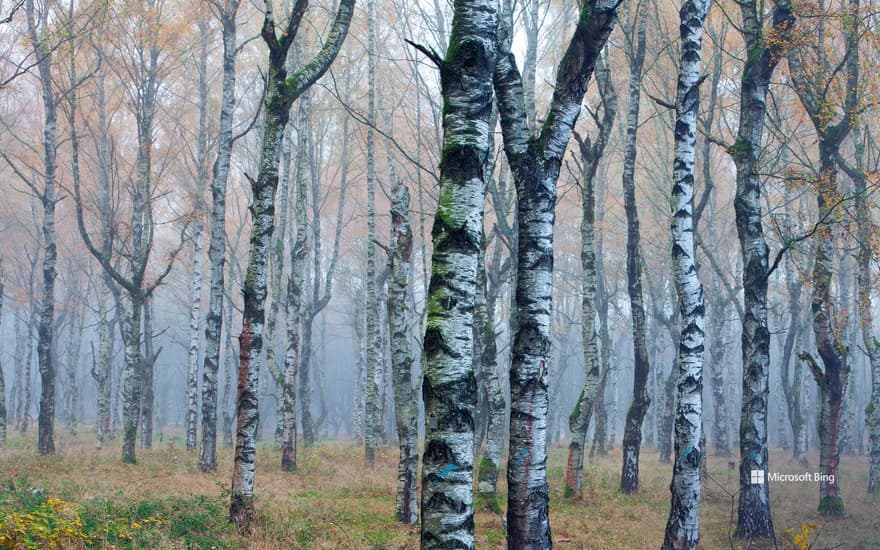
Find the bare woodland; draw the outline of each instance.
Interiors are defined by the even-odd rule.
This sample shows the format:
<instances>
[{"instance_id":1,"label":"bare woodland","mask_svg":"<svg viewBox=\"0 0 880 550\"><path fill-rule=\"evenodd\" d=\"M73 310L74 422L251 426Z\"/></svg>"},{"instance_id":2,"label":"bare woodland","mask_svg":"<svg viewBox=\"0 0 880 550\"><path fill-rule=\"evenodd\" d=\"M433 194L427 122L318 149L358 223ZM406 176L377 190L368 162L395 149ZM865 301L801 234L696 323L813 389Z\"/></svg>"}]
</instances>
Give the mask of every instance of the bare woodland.
<instances>
[{"instance_id":1,"label":"bare woodland","mask_svg":"<svg viewBox=\"0 0 880 550\"><path fill-rule=\"evenodd\" d=\"M874 516L880 512L880 342L878 338L878 242L880 11L867 0L681 0L578 0L324 1L0 0L0 470L10 491L0 499L0 547L178 547L154 515L93 536L55 521L42 532L24 532L14 504L22 461L49 480L75 474L72 461L91 456L103 484L120 475L153 480L156 461L172 462L196 482L221 487L220 543L235 547L565 548L794 548L880 547ZM373 543L350 534L351 518L328 523L339 532L311 532L311 509L280 509L274 490L295 497L331 455L373 487L397 534L394 543ZM606 539L584 519L601 510L622 511L622 537ZM29 489L45 513L88 514L88 503L65 504L42 489ZM269 535L272 518L289 513L287 522L307 518L308 536ZM786 502L793 490L781 473L805 472L812 502ZM338 476L319 483L318 508L348 510L321 491L348 483ZM661 501L650 537L642 538L644 499ZM158 480L155 488L175 492L173 482Z\"/></svg>"}]
</instances>

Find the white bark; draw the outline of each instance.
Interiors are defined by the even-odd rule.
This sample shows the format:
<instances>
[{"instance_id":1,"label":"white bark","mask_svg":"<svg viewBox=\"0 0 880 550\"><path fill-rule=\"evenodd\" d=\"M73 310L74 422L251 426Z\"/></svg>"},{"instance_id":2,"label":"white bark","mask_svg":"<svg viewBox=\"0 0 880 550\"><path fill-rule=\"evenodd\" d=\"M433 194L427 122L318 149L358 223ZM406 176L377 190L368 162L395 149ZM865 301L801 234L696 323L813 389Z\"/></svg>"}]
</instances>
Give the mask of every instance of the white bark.
<instances>
[{"instance_id":1,"label":"white bark","mask_svg":"<svg viewBox=\"0 0 880 550\"><path fill-rule=\"evenodd\" d=\"M699 508L701 500L701 460L704 453L702 435L702 416L703 364L705 333L705 312L702 285L697 274L694 226L694 167L702 62L701 54L703 25L711 0L686 0L680 11L681 54L677 88L674 162L673 166L671 231L673 243L671 252L676 290L678 294L681 332L678 349L677 395L675 417L675 435L673 475L671 485L672 498L663 545L663 549L697 549L699 540Z\"/></svg>"}]
</instances>

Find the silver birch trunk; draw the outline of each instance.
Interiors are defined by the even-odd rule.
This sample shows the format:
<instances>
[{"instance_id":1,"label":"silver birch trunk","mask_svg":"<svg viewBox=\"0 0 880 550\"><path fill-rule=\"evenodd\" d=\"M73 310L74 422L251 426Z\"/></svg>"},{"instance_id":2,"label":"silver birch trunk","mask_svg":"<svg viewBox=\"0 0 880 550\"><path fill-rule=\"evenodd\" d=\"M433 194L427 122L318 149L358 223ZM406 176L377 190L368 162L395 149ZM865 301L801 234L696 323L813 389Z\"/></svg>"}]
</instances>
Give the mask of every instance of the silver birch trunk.
<instances>
[{"instance_id":1,"label":"silver birch trunk","mask_svg":"<svg viewBox=\"0 0 880 550\"><path fill-rule=\"evenodd\" d=\"M54 454L55 381L56 373L53 354L54 291L56 275L57 250L55 224L55 210L57 199L55 190L57 138L57 101L52 72L53 46L46 43L45 36L49 34L45 14L36 12L33 0L25 0L25 8L28 30L38 70L44 113L42 138L43 184L39 189L33 181L28 184L42 205L42 222L41 226L43 251L42 279L42 294L39 315L37 355L41 386L38 420L38 452L42 455Z\"/></svg>"},{"instance_id":2,"label":"silver birch trunk","mask_svg":"<svg viewBox=\"0 0 880 550\"><path fill-rule=\"evenodd\" d=\"M736 167L736 191L734 206L743 267L742 287L747 290L744 294L741 337L743 373L739 440L740 456L737 537L749 540L773 536L768 483L751 484L752 471L769 472L768 435L768 413L770 350L770 338L767 319L767 303L768 249L762 225L762 183L758 168L766 110L766 97L770 79L780 58L780 46L784 43L793 20L789 0L775 0L772 12L773 42L766 41L762 15L755 0L744 0L739 4L742 20L741 30L747 55L741 75L739 125L736 142L728 149Z\"/></svg>"},{"instance_id":3,"label":"silver birch trunk","mask_svg":"<svg viewBox=\"0 0 880 550\"><path fill-rule=\"evenodd\" d=\"M222 410L222 416L223 442L224 448L231 449L233 445L233 439L234 403L230 402L233 392L234 350L232 331L230 326L232 317L232 300L227 298L224 316L228 321L224 339L224 380L222 402L215 389L214 398L210 403L215 406L213 413L213 427L215 432L212 441L211 456L206 456L204 463L200 458L200 468L204 471L216 471L216 427L217 415L216 408L218 402ZM206 444L203 436L202 454L204 457ZM204 417L203 419L203 435L206 429ZM206 402L203 398L203 416ZM213 382L216 387L216 376Z\"/></svg>"},{"instance_id":4,"label":"silver birch trunk","mask_svg":"<svg viewBox=\"0 0 880 550\"><path fill-rule=\"evenodd\" d=\"M145 449L151 449L153 435L155 399L154 388L154 377L155 365L162 348L160 347L158 351L154 351L154 339L152 318L153 314L153 298L151 297L145 301L143 318L144 326L144 353L142 381L143 385L141 409L142 426L141 439L141 446Z\"/></svg>"},{"instance_id":5,"label":"silver birch trunk","mask_svg":"<svg viewBox=\"0 0 880 550\"><path fill-rule=\"evenodd\" d=\"M281 415L279 419L281 426L281 470L286 471L295 471L296 465L296 397L298 370L302 359L301 338L301 322L303 311L303 297L305 290L305 264L307 253L307 221L306 217L307 183L309 168L309 103L310 95L308 91L300 98L298 109L298 128L297 163L295 185L295 217L297 224L295 241L290 251L290 262L291 268L287 283L286 312L287 348L285 354L283 377L281 381ZM303 402L300 409L304 409Z\"/></svg>"},{"instance_id":6,"label":"silver birch trunk","mask_svg":"<svg viewBox=\"0 0 880 550\"><path fill-rule=\"evenodd\" d=\"M7 406L5 381L2 364L0 364L0 448L5 447L7 436ZM4 291L4 285L5 275L3 267L3 259L0 255L0 327L2 327L2 318Z\"/></svg>"},{"instance_id":7,"label":"silver birch trunk","mask_svg":"<svg viewBox=\"0 0 880 550\"><path fill-rule=\"evenodd\" d=\"M474 416L477 398L476 378L473 369L473 321L479 257L483 234L483 213L485 197L484 163L489 153L489 123L492 117L492 76L496 60L497 2L492 0L472 1L456 0L446 59L442 60L434 52L427 52L440 69L441 87L443 98L443 142L440 166L439 200L432 230L433 252L430 283L427 297L428 313L424 344L422 388L426 420L425 449L423 455L421 549L474 548L473 465Z\"/></svg>"},{"instance_id":8,"label":"silver birch trunk","mask_svg":"<svg viewBox=\"0 0 880 550\"><path fill-rule=\"evenodd\" d=\"M399 445L398 480L396 510L398 520L407 524L415 524L418 518L417 488L418 480L418 400L412 385L412 370L414 361L409 330L411 318L407 294L411 276L412 233L409 222L409 191L405 184L398 182L392 193L391 216L391 269L388 298L388 313L392 368L394 388L395 414Z\"/></svg>"},{"instance_id":9,"label":"silver birch trunk","mask_svg":"<svg viewBox=\"0 0 880 550\"><path fill-rule=\"evenodd\" d=\"M616 21L618 4L607 4L601 1L583 2L572 38L560 62L552 101L540 132L533 138L528 130L526 109L523 100L523 81L510 48L512 24L508 17L499 28L499 49L494 80L505 150L517 191L517 218L519 225L517 248L516 316L517 321L510 372L511 417L510 421L508 481L509 493L507 519L509 548L549 548L552 544L549 520L549 489L546 475L551 337L553 250L553 228L555 220L556 186L565 150L580 112L580 106L596 61Z\"/></svg>"},{"instance_id":10,"label":"silver birch trunk","mask_svg":"<svg viewBox=\"0 0 880 550\"><path fill-rule=\"evenodd\" d=\"M107 319L107 309L103 292L99 290L98 350L97 354L92 346L92 365L91 374L96 383L97 388L96 423L96 448L101 449L105 441L110 435L110 414L112 379L112 364L110 348L110 324Z\"/></svg>"},{"instance_id":11,"label":"silver birch trunk","mask_svg":"<svg viewBox=\"0 0 880 550\"><path fill-rule=\"evenodd\" d=\"M240 0L229 0L219 12L222 29L223 53L223 71L218 152L212 168L211 193L211 225L208 255L210 266L210 283L208 309L205 320L204 359L202 389L202 437L199 461L199 467L202 472L216 471L217 417L218 395L217 388L220 354L220 342L223 331L224 271L226 249L225 206L226 189L233 143L232 125L235 102L235 60L237 44L236 15ZM227 380L225 399L230 395L231 359L232 351L229 318L227 314L226 376ZM224 403L223 411L224 423L224 443L231 446L231 417L229 403Z\"/></svg>"},{"instance_id":12,"label":"silver birch trunk","mask_svg":"<svg viewBox=\"0 0 880 550\"><path fill-rule=\"evenodd\" d=\"M251 182L253 202L251 210L252 220L247 273L243 286L244 304L243 324L239 342L239 360L236 442L230 508L230 520L241 531L251 531L255 517L254 492L255 441L259 407L257 384L262 361L267 287L267 258L274 228L274 200L278 184L278 168L282 136L289 118L291 104L324 74L337 55L348 30L354 8L354 0L341 0L327 38L316 56L288 77L286 67L286 59L297 34L306 7L304 2L297 3L280 38L277 33L271 0L264 1L264 18L261 35L269 51L269 65L266 77L265 114L258 175L256 179L249 178Z\"/></svg>"},{"instance_id":13,"label":"silver birch trunk","mask_svg":"<svg viewBox=\"0 0 880 550\"><path fill-rule=\"evenodd\" d=\"M627 223L627 257L626 262L628 289L632 322L634 363L633 401L627 413L622 446L623 455L620 488L623 493L634 493L638 491L639 479L639 458L642 436L642 424L651 402L647 389L650 366L646 340L646 325L641 270L642 266L640 240L640 228L635 193L635 175L636 143L638 126L642 71L645 57L646 41L645 30L646 6L643 2L639 6L634 25L636 37L635 50L631 52L630 67L629 99L622 180Z\"/></svg>"},{"instance_id":14,"label":"silver birch trunk","mask_svg":"<svg viewBox=\"0 0 880 550\"><path fill-rule=\"evenodd\" d=\"M569 449L564 496L580 499L582 491L584 455L589 424L599 395L601 366L599 355L596 311L598 269L595 238L596 228L596 195L595 188L598 165L610 136L617 110L617 101L606 59L600 57L596 64L596 80L599 85L603 106L603 115L595 143L577 137L583 166L582 175L581 263L583 271L581 308L583 317L581 321L585 378L584 385L574 408L569 417Z\"/></svg>"},{"instance_id":15,"label":"silver birch trunk","mask_svg":"<svg viewBox=\"0 0 880 550\"><path fill-rule=\"evenodd\" d=\"M702 436L703 405L702 401L705 330L705 313L703 287L697 274L694 226L694 168L702 61L701 49L704 21L712 0L686 0L680 11L681 52L677 90L675 136L675 156L673 164L671 233L673 241L671 253L676 290L678 295L681 331L678 348L676 395L674 460L671 487L671 504L662 549L697 549L699 540L699 511L701 499L701 464L705 451Z\"/></svg>"},{"instance_id":16,"label":"silver birch trunk","mask_svg":"<svg viewBox=\"0 0 880 550\"><path fill-rule=\"evenodd\" d=\"M64 399L66 411L65 422L69 433L75 437L78 431L79 389L77 376L79 368L81 345L84 328L84 311L78 315L74 308L68 331L68 359L66 367L67 383L64 389Z\"/></svg>"},{"instance_id":17,"label":"silver birch trunk","mask_svg":"<svg viewBox=\"0 0 880 550\"><path fill-rule=\"evenodd\" d=\"M857 155L857 165L854 174L858 247L858 270L857 275L858 309L863 347L867 353L871 377L871 392L868 404L865 410L865 421L868 434L869 448L868 494L880 494L880 344L874 335L871 262L873 257L873 249L871 245L871 238L873 227L867 195L867 177L862 166L865 146L861 136L861 130L856 130L854 139Z\"/></svg>"},{"instance_id":18,"label":"silver birch trunk","mask_svg":"<svg viewBox=\"0 0 880 550\"><path fill-rule=\"evenodd\" d=\"M367 228L365 288L366 292L366 370L364 447L366 464L373 467L376 449L380 446L382 431L382 414L380 388L382 388L382 368L380 364L381 346L378 305L377 300L375 226L375 188L376 184L375 161L375 134L374 127L376 123L376 84L375 79L376 37L375 0L367 0L368 18L368 109L367 118L370 125L367 130Z\"/></svg>"},{"instance_id":19,"label":"silver birch trunk","mask_svg":"<svg viewBox=\"0 0 880 550\"><path fill-rule=\"evenodd\" d=\"M202 241L204 224L198 217L202 213L197 213L197 219L193 228L193 263L191 278L191 295L189 323L188 369L186 387L186 451L195 451L197 442L198 404L199 333L200 335L201 313L202 261L203 246Z\"/></svg>"}]
</instances>

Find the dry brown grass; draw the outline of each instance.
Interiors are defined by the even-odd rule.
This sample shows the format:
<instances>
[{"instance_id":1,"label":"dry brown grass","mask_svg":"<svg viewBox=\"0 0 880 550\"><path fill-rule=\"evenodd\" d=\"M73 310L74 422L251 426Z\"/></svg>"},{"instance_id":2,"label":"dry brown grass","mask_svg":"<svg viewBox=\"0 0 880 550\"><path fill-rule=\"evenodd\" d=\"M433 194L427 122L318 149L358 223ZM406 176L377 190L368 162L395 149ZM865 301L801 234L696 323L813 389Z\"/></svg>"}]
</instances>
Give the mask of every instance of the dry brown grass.
<instances>
[{"instance_id":1,"label":"dry brown grass","mask_svg":"<svg viewBox=\"0 0 880 550\"><path fill-rule=\"evenodd\" d=\"M418 548L418 526L402 526L394 520L397 449L383 448L372 471L364 466L361 449L347 441L324 442L300 456L299 469L294 475L280 472L279 455L269 444L259 447L256 487L257 507L262 519L256 534L246 540L230 532L218 535L231 548L273 549L278 548L368 548L405 549ZM230 482L231 452L221 451L218 474L204 475L196 467L197 456L181 449L181 438L159 444L150 452L140 451L138 465L122 465L117 443L97 452L90 433L77 438L63 437L58 443L58 456L44 459L34 456L34 441L15 439L0 454L0 492L13 480L25 478L66 500L81 503L100 498L122 503L204 495L217 501L224 499ZM588 465L583 500L575 502L561 498L566 449L550 450L551 523L557 548L613 548L636 549L660 547L668 509L670 465L658 463L656 451L648 449L642 456L642 482L640 494L628 497L617 493L620 458L619 451ZM844 457L842 485L847 517L825 524L815 548L879 549L880 545L880 500L866 496L866 457ZM702 547L712 549L731 548L729 538L731 499L737 484L726 458L711 458L708 465L712 479L706 481L702 511ZM784 530L811 521L824 524L815 511L819 492L814 483L777 483L770 486L778 548L791 548ZM481 510L475 516L478 548L505 548L502 517ZM773 453L773 471L798 474L806 469L791 462L783 451ZM182 548L184 543L169 536L161 540L164 548ZM760 548L745 541L733 541L735 549Z\"/></svg>"}]
</instances>

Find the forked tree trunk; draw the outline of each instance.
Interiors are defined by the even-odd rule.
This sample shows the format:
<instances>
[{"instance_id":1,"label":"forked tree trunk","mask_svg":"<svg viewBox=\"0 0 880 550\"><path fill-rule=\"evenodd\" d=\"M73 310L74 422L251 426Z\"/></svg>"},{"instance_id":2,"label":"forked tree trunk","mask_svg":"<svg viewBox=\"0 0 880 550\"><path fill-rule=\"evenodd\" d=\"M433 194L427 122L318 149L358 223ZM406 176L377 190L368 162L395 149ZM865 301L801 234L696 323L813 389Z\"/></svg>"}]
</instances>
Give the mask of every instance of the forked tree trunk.
<instances>
[{"instance_id":1,"label":"forked tree trunk","mask_svg":"<svg viewBox=\"0 0 880 550\"><path fill-rule=\"evenodd\" d=\"M266 77L265 114L258 177L251 180L253 203L248 267L243 289L244 301L243 327L239 340L239 361L236 444L230 507L230 520L241 530L250 532L255 516L254 503L254 467L258 405L257 385L262 360L267 282L267 258L274 228L274 199L278 184L278 168L282 136L288 120L292 103L324 74L336 56L347 33L354 6L354 0L341 0L326 41L314 58L288 77L286 69L286 59L303 17L304 3L299 1L279 39L276 30L271 0L266 0L261 35L269 50L269 65Z\"/></svg>"},{"instance_id":2,"label":"forked tree trunk","mask_svg":"<svg viewBox=\"0 0 880 550\"><path fill-rule=\"evenodd\" d=\"M560 63L552 100L541 131L532 136L527 124L527 112L523 100L523 80L510 49L513 25L508 11L499 27L499 47L494 82L505 150L517 191L517 217L519 225L517 248L516 317L517 321L510 372L511 410L508 479L508 548L549 548L552 544L549 520L549 489L546 475L547 447L547 413L549 405L550 325L552 314L553 241L557 182L565 150L580 112L580 106L596 61L616 20L618 3L607 4L601 1L585 1L579 11L578 23Z\"/></svg>"},{"instance_id":3,"label":"forked tree trunk","mask_svg":"<svg viewBox=\"0 0 880 550\"><path fill-rule=\"evenodd\" d=\"M650 367L646 338L646 325L641 273L642 265L640 242L640 228L635 193L635 177L636 143L638 126L642 71L646 48L646 6L643 1L638 7L635 24L635 49L630 60L629 106L627 117L623 172L623 189L627 226L627 257L626 261L627 285L632 320L634 365L633 399L626 417L622 447L623 456L620 488L623 493L637 493L639 484L639 458L642 436L642 424L651 401L647 391L647 383Z\"/></svg>"},{"instance_id":4,"label":"forked tree trunk","mask_svg":"<svg viewBox=\"0 0 880 550\"><path fill-rule=\"evenodd\" d=\"M423 391L426 425L422 473L422 502L421 549L474 548L473 465L474 415L478 396L472 362L474 307L478 268L483 232L483 213L485 196L484 163L489 153L489 122L492 117L492 76L496 58L497 0L470 1L456 0L446 59L442 61L434 52L427 52L439 67L443 100L443 142L440 169L439 198L432 231L433 249L430 284L427 297L428 315L424 338Z\"/></svg>"},{"instance_id":5,"label":"forked tree trunk","mask_svg":"<svg viewBox=\"0 0 880 550\"><path fill-rule=\"evenodd\" d=\"M411 274L412 233L409 222L409 191L405 184L398 182L396 188L392 190L391 219L391 274L388 297L388 312L396 423L400 450L398 466L398 479L396 513L400 522L414 525L418 518L417 490L418 478L418 406L417 397L412 385L412 369L414 360L409 336L410 310L407 297Z\"/></svg>"},{"instance_id":6,"label":"forked tree trunk","mask_svg":"<svg viewBox=\"0 0 880 550\"><path fill-rule=\"evenodd\" d=\"M673 163L671 234L673 242L671 252L676 290L678 295L681 333L678 341L677 358L674 462L671 486L671 504L662 549L697 549L699 540L699 511L701 500L701 465L705 452L702 431L703 405L702 401L705 311L702 285L697 274L694 226L694 167L702 62L701 48L704 22L711 0L686 0L680 11L681 54L677 88L675 136L675 157Z\"/></svg>"}]
</instances>

